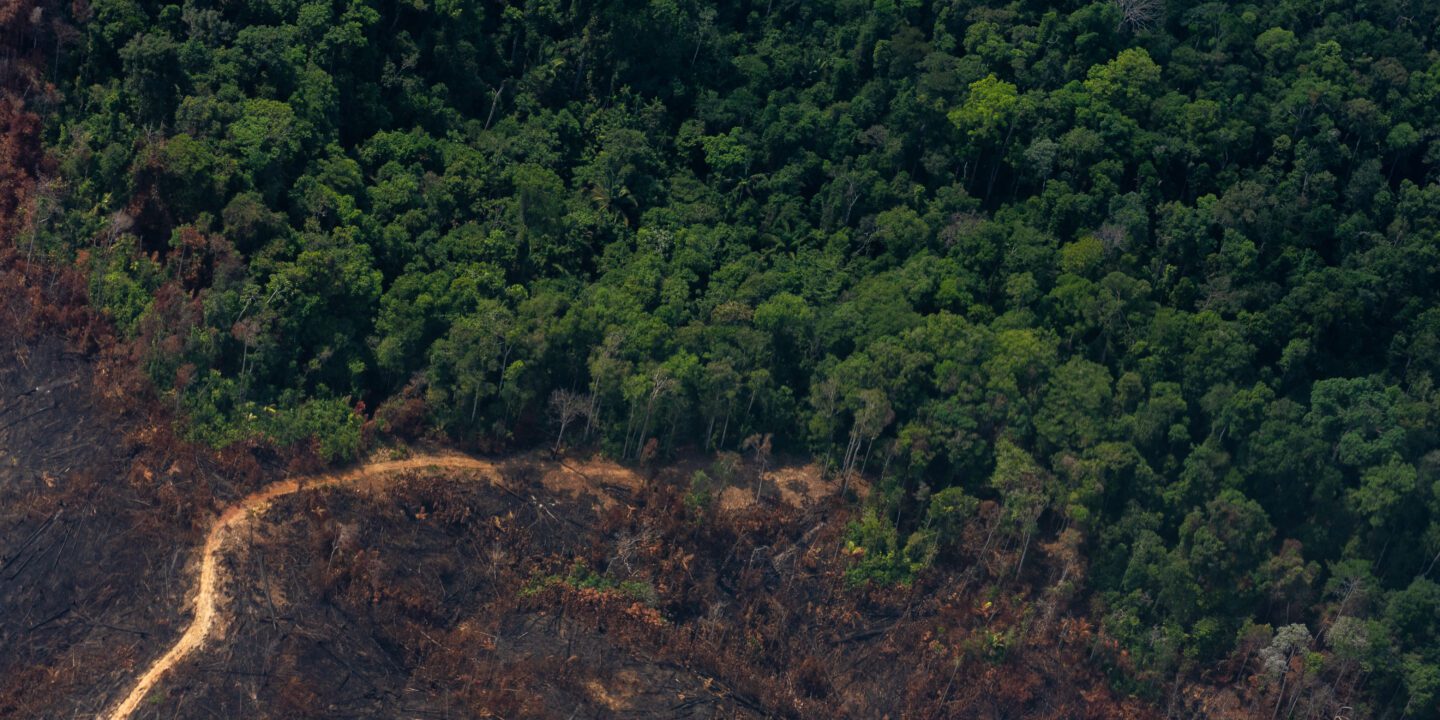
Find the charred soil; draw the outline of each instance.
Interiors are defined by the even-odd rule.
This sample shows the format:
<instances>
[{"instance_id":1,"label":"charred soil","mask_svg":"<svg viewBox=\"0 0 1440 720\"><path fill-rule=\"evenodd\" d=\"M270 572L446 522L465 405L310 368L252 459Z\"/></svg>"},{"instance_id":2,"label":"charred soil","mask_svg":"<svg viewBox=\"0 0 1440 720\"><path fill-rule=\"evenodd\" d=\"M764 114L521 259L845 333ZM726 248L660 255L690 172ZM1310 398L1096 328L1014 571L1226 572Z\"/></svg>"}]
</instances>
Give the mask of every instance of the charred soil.
<instances>
[{"instance_id":1,"label":"charred soil","mask_svg":"<svg viewBox=\"0 0 1440 720\"><path fill-rule=\"evenodd\" d=\"M133 362L81 305L83 283L71 272L30 269L11 252L0 281L9 290L0 326L7 341L0 388L0 718L102 717L115 709L191 630L207 538L217 522L254 493L294 478L348 478L341 486L318 481L278 495L231 527L215 550L215 623L194 650L176 658L142 693L129 718L607 717L1152 717L1154 707L1112 692L1103 669L1123 670L1125 659L1085 620L1068 588L1084 573L1083 561L1061 542L1047 544L1016 580L1014 548L991 547L984 534L1000 520L994 505L983 506L962 547L987 549L945 557L911 584L889 588L854 586L846 577L845 535L864 485L841 487L798 462L759 471L736 457L688 458L645 472L604 461L533 454L433 467L410 453L464 458L433 449L384 448L359 467L327 472L306 458L244 443L219 453L177 438L174 419L133 374ZM696 486L696 469L719 467L707 485Z\"/></svg>"},{"instance_id":2,"label":"charred soil","mask_svg":"<svg viewBox=\"0 0 1440 720\"><path fill-rule=\"evenodd\" d=\"M973 573L933 573L904 588L853 588L844 577L843 535L851 505L799 468L770 473L748 503L719 502L728 490L754 491L755 480L717 489L711 502L696 502L685 463L645 475L604 461L525 456L467 467L417 466L386 474L351 470L345 485L314 484L277 497L231 528L220 547L215 627L198 649L180 659L143 695L131 718L455 717L1144 717L1152 711L1136 701L1115 697L1086 661L1100 638L1029 584L996 595ZM113 708L191 626L201 549L216 517L247 494L284 478L288 469L259 449L218 457L178 441L152 416L118 414L97 388L95 361L42 338L3 377L2 547L0 717L96 716ZM411 451L395 447L373 460L382 469ZM113 427L139 426L118 440Z\"/></svg>"}]
</instances>

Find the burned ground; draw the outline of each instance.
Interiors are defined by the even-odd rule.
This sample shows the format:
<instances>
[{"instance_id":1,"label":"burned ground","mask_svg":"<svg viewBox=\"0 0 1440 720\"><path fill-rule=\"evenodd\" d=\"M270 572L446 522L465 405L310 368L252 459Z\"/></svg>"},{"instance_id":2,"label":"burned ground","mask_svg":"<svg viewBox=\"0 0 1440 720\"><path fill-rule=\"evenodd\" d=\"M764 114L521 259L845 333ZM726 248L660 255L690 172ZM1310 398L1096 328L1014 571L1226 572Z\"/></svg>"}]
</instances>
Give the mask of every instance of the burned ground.
<instances>
[{"instance_id":1,"label":"burned ground","mask_svg":"<svg viewBox=\"0 0 1440 720\"><path fill-rule=\"evenodd\" d=\"M595 497L556 497L531 473L515 472L504 487L455 476L413 475L381 493L326 488L284 498L266 515L275 522L261 524L225 558L233 602L223 636L191 662L136 717L376 717L483 717L487 714L549 716L733 717L738 706L704 677L623 641L630 621L623 606L615 620L622 630L611 632L564 612L564 598L537 591L556 558L565 558L594 541ZM592 602L611 606L623 600L602 591Z\"/></svg>"},{"instance_id":2,"label":"burned ground","mask_svg":"<svg viewBox=\"0 0 1440 720\"><path fill-rule=\"evenodd\" d=\"M599 460L552 460L532 453L500 462L498 485L461 472L416 471L393 482L305 490L281 499L224 547L225 598L219 633L164 678L135 718L570 717L1016 717L1144 717L1154 714L1143 703L1114 696L1091 660L1107 658L1107 644L1053 591L1067 571L1061 549L1043 553L1019 581L997 581L989 565L1011 567L994 555L955 556L906 587L874 590L847 582L844 534L855 504L834 491L786 492L799 469L768 473L755 502L756 476L734 457L683 461L645 476ZM108 707L184 631L199 546L217 511L288 471L258 447L216 454L176 440L163 414L147 414L105 396L96 359L43 338L26 346L25 360L4 373L0 529L5 571L0 577L0 717L41 718L92 715ZM734 477L696 488L693 470L717 465ZM977 535L996 519L982 508ZM746 503L723 501L743 490Z\"/></svg>"},{"instance_id":3,"label":"burned ground","mask_svg":"<svg viewBox=\"0 0 1440 720\"><path fill-rule=\"evenodd\" d=\"M0 374L0 528L0 713L2 717L59 717L102 700L96 677L122 676L138 661L167 644L189 581L183 569L192 533L174 521L155 492L159 486L135 486L123 481L129 462L127 447L114 440L91 390L91 363L52 340L35 345Z\"/></svg>"},{"instance_id":4,"label":"burned ground","mask_svg":"<svg viewBox=\"0 0 1440 720\"><path fill-rule=\"evenodd\" d=\"M632 491L616 484L579 495L557 490L540 459L524 458L503 465L504 484L481 483L463 473L419 472L380 489L315 489L286 497L229 546L224 567L231 583L224 632L166 681L136 717L812 717L1003 717L1019 706L1030 717L1141 717L1144 706L1114 698L1081 660L1099 641L1085 624L1056 613L1037 614L1033 598L982 593L974 572L898 590L871 592L848 585L839 549L847 510L839 503L793 508L768 496L745 512L727 512L685 496L678 472L665 470Z\"/></svg>"},{"instance_id":5,"label":"burned ground","mask_svg":"<svg viewBox=\"0 0 1440 720\"><path fill-rule=\"evenodd\" d=\"M0 420L0 718L53 718L93 715L103 708L116 688L167 647L187 620L188 565L213 511L261 479L263 456L242 447L220 454L178 440L169 417L146 395L135 392L135 378L109 343L105 327L83 308L83 282L72 272L26 265L11 251L0 249Z\"/></svg>"}]
</instances>

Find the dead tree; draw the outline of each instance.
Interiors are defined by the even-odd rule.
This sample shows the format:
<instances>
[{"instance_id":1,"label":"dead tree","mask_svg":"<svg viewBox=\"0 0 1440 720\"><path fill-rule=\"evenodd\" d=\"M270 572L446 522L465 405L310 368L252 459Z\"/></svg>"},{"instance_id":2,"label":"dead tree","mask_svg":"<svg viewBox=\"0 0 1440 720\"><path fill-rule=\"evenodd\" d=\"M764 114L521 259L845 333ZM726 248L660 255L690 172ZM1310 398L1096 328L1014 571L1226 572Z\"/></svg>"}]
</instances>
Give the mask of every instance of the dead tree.
<instances>
[{"instance_id":1,"label":"dead tree","mask_svg":"<svg viewBox=\"0 0 1440 720\"><path fill-rule=\"evenodd\" d=\"M1164 13L1164 0L1111 0L1119 10L1121 17L1117 27L1129 29L1132 33L1151 29L1160 20Z\"/></svg>"},{"instance_id":2,"label":"dead tree","mask_svg":"<svg viewBox=\"0 0 1440 720\"><path fill-rule=\"evenodd\" d=\"M558 453L562 445L564 435L569 424L578 417L589 415L591 396L573 392L563 389L557 389L550 395L549 404L551 409L559 423L559 429L553 452Z\"/></svg>"},{"instance_id":3,"label":"dead tree","mask_svg":"<svg viewBox=\"0 0 1440 720\"><path fill-rule=\"evenodd\" d=\"M743 441L742 448L753 451L757 469L756 492L755 502L759 503L763 486L765 472L767 471L772 449L773 434L769 433L761 434L757 433L749 436Z\"/></svg>"}]
</instances>

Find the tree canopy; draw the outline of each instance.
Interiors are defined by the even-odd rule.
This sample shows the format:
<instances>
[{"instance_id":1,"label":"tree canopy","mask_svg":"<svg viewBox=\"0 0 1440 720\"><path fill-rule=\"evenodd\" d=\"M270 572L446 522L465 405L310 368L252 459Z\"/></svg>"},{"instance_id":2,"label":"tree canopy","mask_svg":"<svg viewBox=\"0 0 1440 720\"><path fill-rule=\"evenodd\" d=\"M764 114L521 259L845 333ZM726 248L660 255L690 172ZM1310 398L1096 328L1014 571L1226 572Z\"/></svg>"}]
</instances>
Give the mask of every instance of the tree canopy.
<instances>
[{"instance_id":1,"label":"tree canopy","mask_svg":"<svg viewBox=\"0 0 1440 720\"><path fill-rule=\"evenodd\" d=\"M1095 614L1135 659L1132 676L1155 687L1255 646L1282 699L1319 681L1380 717L1440 718L1440 393L1440 6L1429 3L1208 2L823 0L480 3L475 0L83 0L65 5L48 96L35 98L54 175L21 242L90 271L92 300L141 346L152 385L184 411L189 434L219 445L258 435L287 443L314 436L331 460L354 456L364 423L423 406L422 430L489 447L587 442L622 460L742 448L747 438L772 436L777 452L814 454L839 474L870 473L880 490L853 537L874 546L860 579L899 583L948 553L980 503L994 503L1005 520L990 540L1033 551L1034 538L1070 533L1091 561L1085 588Z\"/></svg>"}]
</instances>

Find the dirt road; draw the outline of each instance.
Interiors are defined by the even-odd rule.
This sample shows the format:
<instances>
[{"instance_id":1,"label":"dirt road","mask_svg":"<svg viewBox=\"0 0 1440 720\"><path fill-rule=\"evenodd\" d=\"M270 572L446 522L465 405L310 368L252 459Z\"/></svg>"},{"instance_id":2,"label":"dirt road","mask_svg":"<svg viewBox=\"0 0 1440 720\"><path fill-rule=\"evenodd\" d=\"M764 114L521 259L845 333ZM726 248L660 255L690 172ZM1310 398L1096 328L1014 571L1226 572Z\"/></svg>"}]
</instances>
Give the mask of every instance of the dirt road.
<instances>
[{"instance_id":1,"label":"dirt road","mask_svg":"<svg viewBox=\"0 0 1440 720\"><path fill-rule=\"evenodd\" d=\"M208 531L202 551L193 603L193 619L175 644L140 675L124 698L98 720L128 720L156 687L165 675L203 645L217 629L223 596L219 566L221 550L230 532L251 519L259 518L274 500L307 489L338 487L376 489L393 481L399 472L428 469L473 471L475 475L467 480L484 480L498 485L503 482L500 463L455 453L417 454L406 459L371 461L346 470L281 480L247 496L225 509ZM617 501L608 489L620 489L632 493L640 490L645 482L632 470L598 457L586 460L572 459L558 462L530 460L531 466L540 470L540 483L551 493L564 496L592 495L602 507ZM765 477L778 490L780 502L797 507L836 493L839 486L824 481L822 473L814 466L774 468ZM720 506L728 511L741 510L756 502L749 488L727 487ZM854 486L863 494L867 489L862 484Z\"/></svg>"},{"instance_id":2,"label":"dirt road","mask_svg":"<svg viewBox=\"0 0 1440 720\"><path fill-rule=\"evenodd\" d=\"M278 481L238 501L223 512L208 532L202 554L197 588L193 602L194 614L192 621L178 641L140 676L124 699L103 717L107 720L127 720L155 687L163 676L203 644L215 629L219 604L222 598L218 565L221 548L228 531L240 525L247 519L263 514L272 501L303 489L355 485L365 481L381 480L407 470L436 469L481 471L489 482L501 482L497 463L456 454L426 454L398 460L372 462L347 470Z\"/></svg>"}]
</instances>

